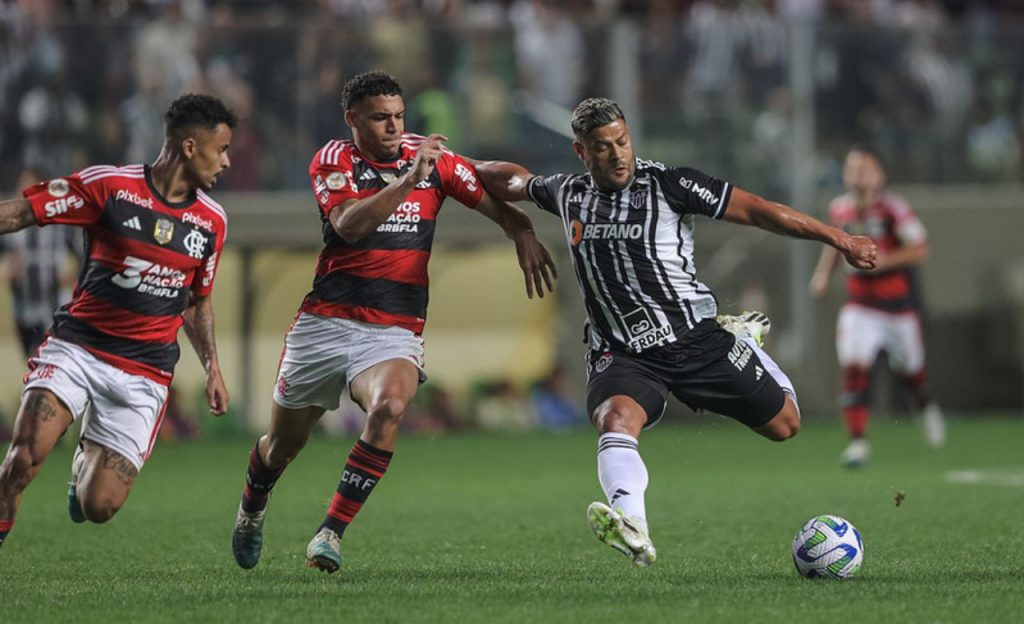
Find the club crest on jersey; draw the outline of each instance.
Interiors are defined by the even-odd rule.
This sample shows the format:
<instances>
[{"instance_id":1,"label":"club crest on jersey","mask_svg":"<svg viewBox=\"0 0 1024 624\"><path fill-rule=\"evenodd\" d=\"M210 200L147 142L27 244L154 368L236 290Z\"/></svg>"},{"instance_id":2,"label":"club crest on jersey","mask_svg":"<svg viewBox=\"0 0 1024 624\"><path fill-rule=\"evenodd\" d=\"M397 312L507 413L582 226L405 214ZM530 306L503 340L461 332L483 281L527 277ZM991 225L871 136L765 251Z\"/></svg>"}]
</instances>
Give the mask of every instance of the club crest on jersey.
<instances>
[{"instance_id":1,"label":"club crest on jersey","mask_svg":"<svg viewBox=\"0 0 1024 624\"><path fill-rule=\"evenodd\" d=\"M173 239L174 225L173 221L163 218L159 218L154 227L153 235L156 242L162 245L168 244Z\"/></svg>"},{"instance_id":2,"label":"club crest on jersey","mask_svg":"<svg viewBox=\"0 0 1024 624\"><path fill-rule=\"evenodd\" d=\"M613 358L612 354L610 352L606 352L594 363L594 369L595 373L599 373L603 372L608 369L612 362Z\"/></svg>"},{"instance_id":3,"label":"club crest on jersey","mask_svg":"<svg viewBox=\"0 0 1024 624\"><path fill-rule=\"evenodd\" d=\"M61 198L69 194L70 188L68 181L63 178L51 180L47 187L48 193L55 198Z\"/></svg>"},{"instance_id":4,"label":"club crest on jersey","mask_svg":"<svg viewBox=\"0 0 1024 624\"><path fill-rule=\"evenodd\" d=\"M643 208L646 202L647 196L645 192L641 192L633 191L630 195L630 204L633 209L639 209Z\"/></svg>"},{"instance_id":5,"label":"club crest on jersey","mask_svg":"<svg viewBox=\"0 0 1024 624\"><path fill-rule=\"evenodd\" d=\"M191 258L202 259L207 243L207 236L203 235L197 230L194 229L186 235L183 242Z\"/></svg>"}]
</instances>

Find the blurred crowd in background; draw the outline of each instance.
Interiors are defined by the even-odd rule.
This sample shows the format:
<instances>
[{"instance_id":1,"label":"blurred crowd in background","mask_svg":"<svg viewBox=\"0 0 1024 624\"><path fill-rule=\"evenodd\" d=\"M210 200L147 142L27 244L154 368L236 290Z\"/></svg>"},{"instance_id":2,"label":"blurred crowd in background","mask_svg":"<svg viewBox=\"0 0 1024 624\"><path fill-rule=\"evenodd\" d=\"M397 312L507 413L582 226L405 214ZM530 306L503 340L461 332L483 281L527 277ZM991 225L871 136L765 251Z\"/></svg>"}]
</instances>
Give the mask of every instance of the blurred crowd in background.
<instances>
[{"instance_id":1,"label":"blurred crowd in background","mask_svg":"<svg viewBox=\"0 0 1024 624\"><path fill-rule=\"evenodd\" d=\"M793 104L788 73L792 28L813 29L814 114L822 184L834 183L837 159L853 140L878 145L898 182L1018 182L1024 175L1021 152L1024 111L1024 6L1012 0L306 0L2 0L0 10L0 188L11 188L23 163L62 173L93 163L141 162L152 158L161 144L160 115L172 98L185 91L208 91L224 97L243 119L232 149L234 168L223 184L230 189L302 189L308 185L304 164L319 145L344 131L338 104L341 86L351 74L383 67L404 82L411 130L447 133L454 148L472 155L520 159L539 170L572 163L571 151L548 148L564 138L545 119L546 111L570 109L583 96L612 93L622 48L610 45L619 24L632 23L637 34L627 67L635 68L639 110L626 112L644 122L638 143L652 146L653 156L699 159L703 168L768 193L785 188L778 165L791 133Z\"/></svg>"},{"instance_id":2,"label":"blurred crowd in background","mask_svg":"<svg viewBox=\"0 0 1024 624\"><path fill-rule=\"evenodd\" d=\"M852 142L873 143L887 160L890 177L898 183L1019 183L1024 177L1024 2L1001 0L293 0L0 0L0 189L14 190L17 175L28 167L57 176L92 164L150 162L163 142L161 116L172 99L184 92L201 91L221 96L241 118L231 149L232 169L218 190L308 189L306 162L327 139L346 134L339 104L342 85L353 74L378 67L395 75L405 87L408 131L445 133L451 147L470 156L518 160L538 172L578 168L565 135L569 110L584 96L617 94L626 83L636 98L627 112L642 156L695 165L771 197L787 197L787 156L797 115L813 116L815 178L820 189L838 189L841 157ZM577 389L568 388L564 369L559 366L526 389L501 379L485 380L458 402L442 387L426 385L406 423L417 430L559 428L586 422ZM191 415L204 410L190 398L173 401L166 435L187 438L198 434ZM810 51L811 109L801 108L793 92L795 56ZM358 430L358 410L349 404L324 422L327 429ZM792 48L797 32L807 34L810 48Z\"/></svg>"}]
</instances>

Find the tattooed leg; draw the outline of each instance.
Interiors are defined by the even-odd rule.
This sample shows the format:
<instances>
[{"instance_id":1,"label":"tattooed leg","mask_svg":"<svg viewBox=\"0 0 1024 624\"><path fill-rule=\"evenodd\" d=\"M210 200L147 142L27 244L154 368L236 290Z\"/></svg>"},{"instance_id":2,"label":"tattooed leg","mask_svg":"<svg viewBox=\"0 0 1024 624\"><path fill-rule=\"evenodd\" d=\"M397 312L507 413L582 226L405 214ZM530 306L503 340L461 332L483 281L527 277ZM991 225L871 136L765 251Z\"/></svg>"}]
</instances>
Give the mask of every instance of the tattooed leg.
<instances>
[{"instance_id":1,"label":"tattooed leg","mask_svg":"<svg viewBox=\"0 0 1024 624\"><path fill-rule=\"evenodd\" d=\"M89 521L96 523L102 523L111 519L124 503L133 485L138 472L133 463L117 452L88 440L83 440L84 451L85 455L82 469L79 475L77 490L84 514Z\"/></svg>"},{"instance_id":2,"label":"tattooed leg","mask_svg":"<svg viewBox=\"0 0 1024 624\"><path fill-rule=\"evenodd\" d=\"M72 421L71 413L52 392L42 389L33 389L25 393L15 422L12 441L0 469L0 531L6 533L13 523L24 490L37 474L56 443Z\"/></svg>"}]
</instances>

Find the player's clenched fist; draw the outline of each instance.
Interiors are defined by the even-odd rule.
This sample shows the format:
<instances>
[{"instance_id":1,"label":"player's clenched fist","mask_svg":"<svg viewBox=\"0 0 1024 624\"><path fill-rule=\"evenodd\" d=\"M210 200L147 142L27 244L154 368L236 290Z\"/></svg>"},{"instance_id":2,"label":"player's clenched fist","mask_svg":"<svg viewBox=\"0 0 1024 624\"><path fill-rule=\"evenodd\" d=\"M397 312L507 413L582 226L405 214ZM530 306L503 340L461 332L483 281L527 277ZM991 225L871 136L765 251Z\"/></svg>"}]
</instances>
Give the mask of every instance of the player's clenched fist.
<instances>
[{"instance_id":1,"label":"player's clenched fist","mask_svg":"<svg viewBox=\"0 0 1024 624\"><path fill-rule=\"evenodd\" d=\"M875 267L877 258L877 251L875 243L869 237L861 236L848 236L844 244L842 251L848 263L852 266L859 269L871 269Z\"/></svg>"},{"instance_id":2,"label":"player's clenched fist","mask_svg":"<svg viewBox=\"0 0 1024 624\"><path fill-rule=\"evenodd\" d=\"M443 152L443 143L449 139L446 136L438 134L430 134L419 147L412 168L411 177L414 182L419 183L426 179L433 171Z\"/></svg>"}]
</instances>

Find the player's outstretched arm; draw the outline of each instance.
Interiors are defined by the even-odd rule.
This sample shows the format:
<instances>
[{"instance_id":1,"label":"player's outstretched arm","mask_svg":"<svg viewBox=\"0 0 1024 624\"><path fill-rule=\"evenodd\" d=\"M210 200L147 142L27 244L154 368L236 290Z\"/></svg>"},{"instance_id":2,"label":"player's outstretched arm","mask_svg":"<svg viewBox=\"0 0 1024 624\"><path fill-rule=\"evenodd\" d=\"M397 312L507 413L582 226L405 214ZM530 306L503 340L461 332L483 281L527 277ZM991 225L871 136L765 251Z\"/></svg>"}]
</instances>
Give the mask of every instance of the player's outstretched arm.
<instances>
[{"instance_id":1,"label":"player's outstretched arm","mask_svg":"<svg viewBox=\"0 0 1024 624\"><path fill-rule=\"evenodd\" d=\"M557 270L550 254L537 238L534 232L532 221L522 209L506 201L495 199L488 192L484 192L476 209L500 226L508 237L515 243L520 266L524 274L527 296L533 299L534 291L543 299L546 285L548 292L553 292L554 282L557 277Z\"/></svg>"},{"instance_id":2,"label":"player's outstretched arm","mask_svg":"<svg viewBox=\"0 0 1024 624\"><path fill-rule=\"evenodd\" d=\"M333 207L328 215L333 228L342 239L349 243L353 243L373 232L393 214L400 204L418 184L429 177L443 153L443 143L448 138L438 134L430 134L419 147L411 168L407 172L376 194L362 199L352 199Z\"/></svg>"},{"instance_id":3,"label":"player's outstretched arm","mask_svg":"<svg viewBox=\"0 0 1024 624\"><path fill-rule=\"evenodd\" d=\"M727 221L744 225L751 225L767 231L792 237L818 241L827 244L843 254L850 265L860 269L871 269L875 267L877 250L875 244L870 238L862 236L852 236L837 228L828 225L810 216L779 203L766 200L759 196L734 187L724 217Z\"/></svg>"},{"instance_id":4,"label":"player's outstretched arm","mask_svg":"<svg viewBox=\"0 0 1024 624\"><path fill-rule=\"evenodd\" d=\"M29 200L22 198L18 198L0 202L0 234L4 234L21 230L36 223Z\"/></svg>"},{"instance_id":5,"label":"player's outstretched arm","mask_svg":"<svg viewBox=\"0 0 1024 624\"><path fill-rule=\"evenodd\" d=\"M183 325L187 336L198 356L207 376L206 391L210 412L216 416L225 414L230 399L220 370L215 341L213 305L210 296L193 297L190 304L183 313Z\"/></svg>"},{"instance_id":6,"label":"player's outstretched arm","mask_svg":"<svg viewBox=\"0 0 1024 624\"><path fill-rule=\"evenodd\" d=\"M502 161L482 161L470 160L486 190L496 198L506 201L530 201L527 191L527 183L532 175L527 169L518 164Z\"/></svg>"}]
</instances>

